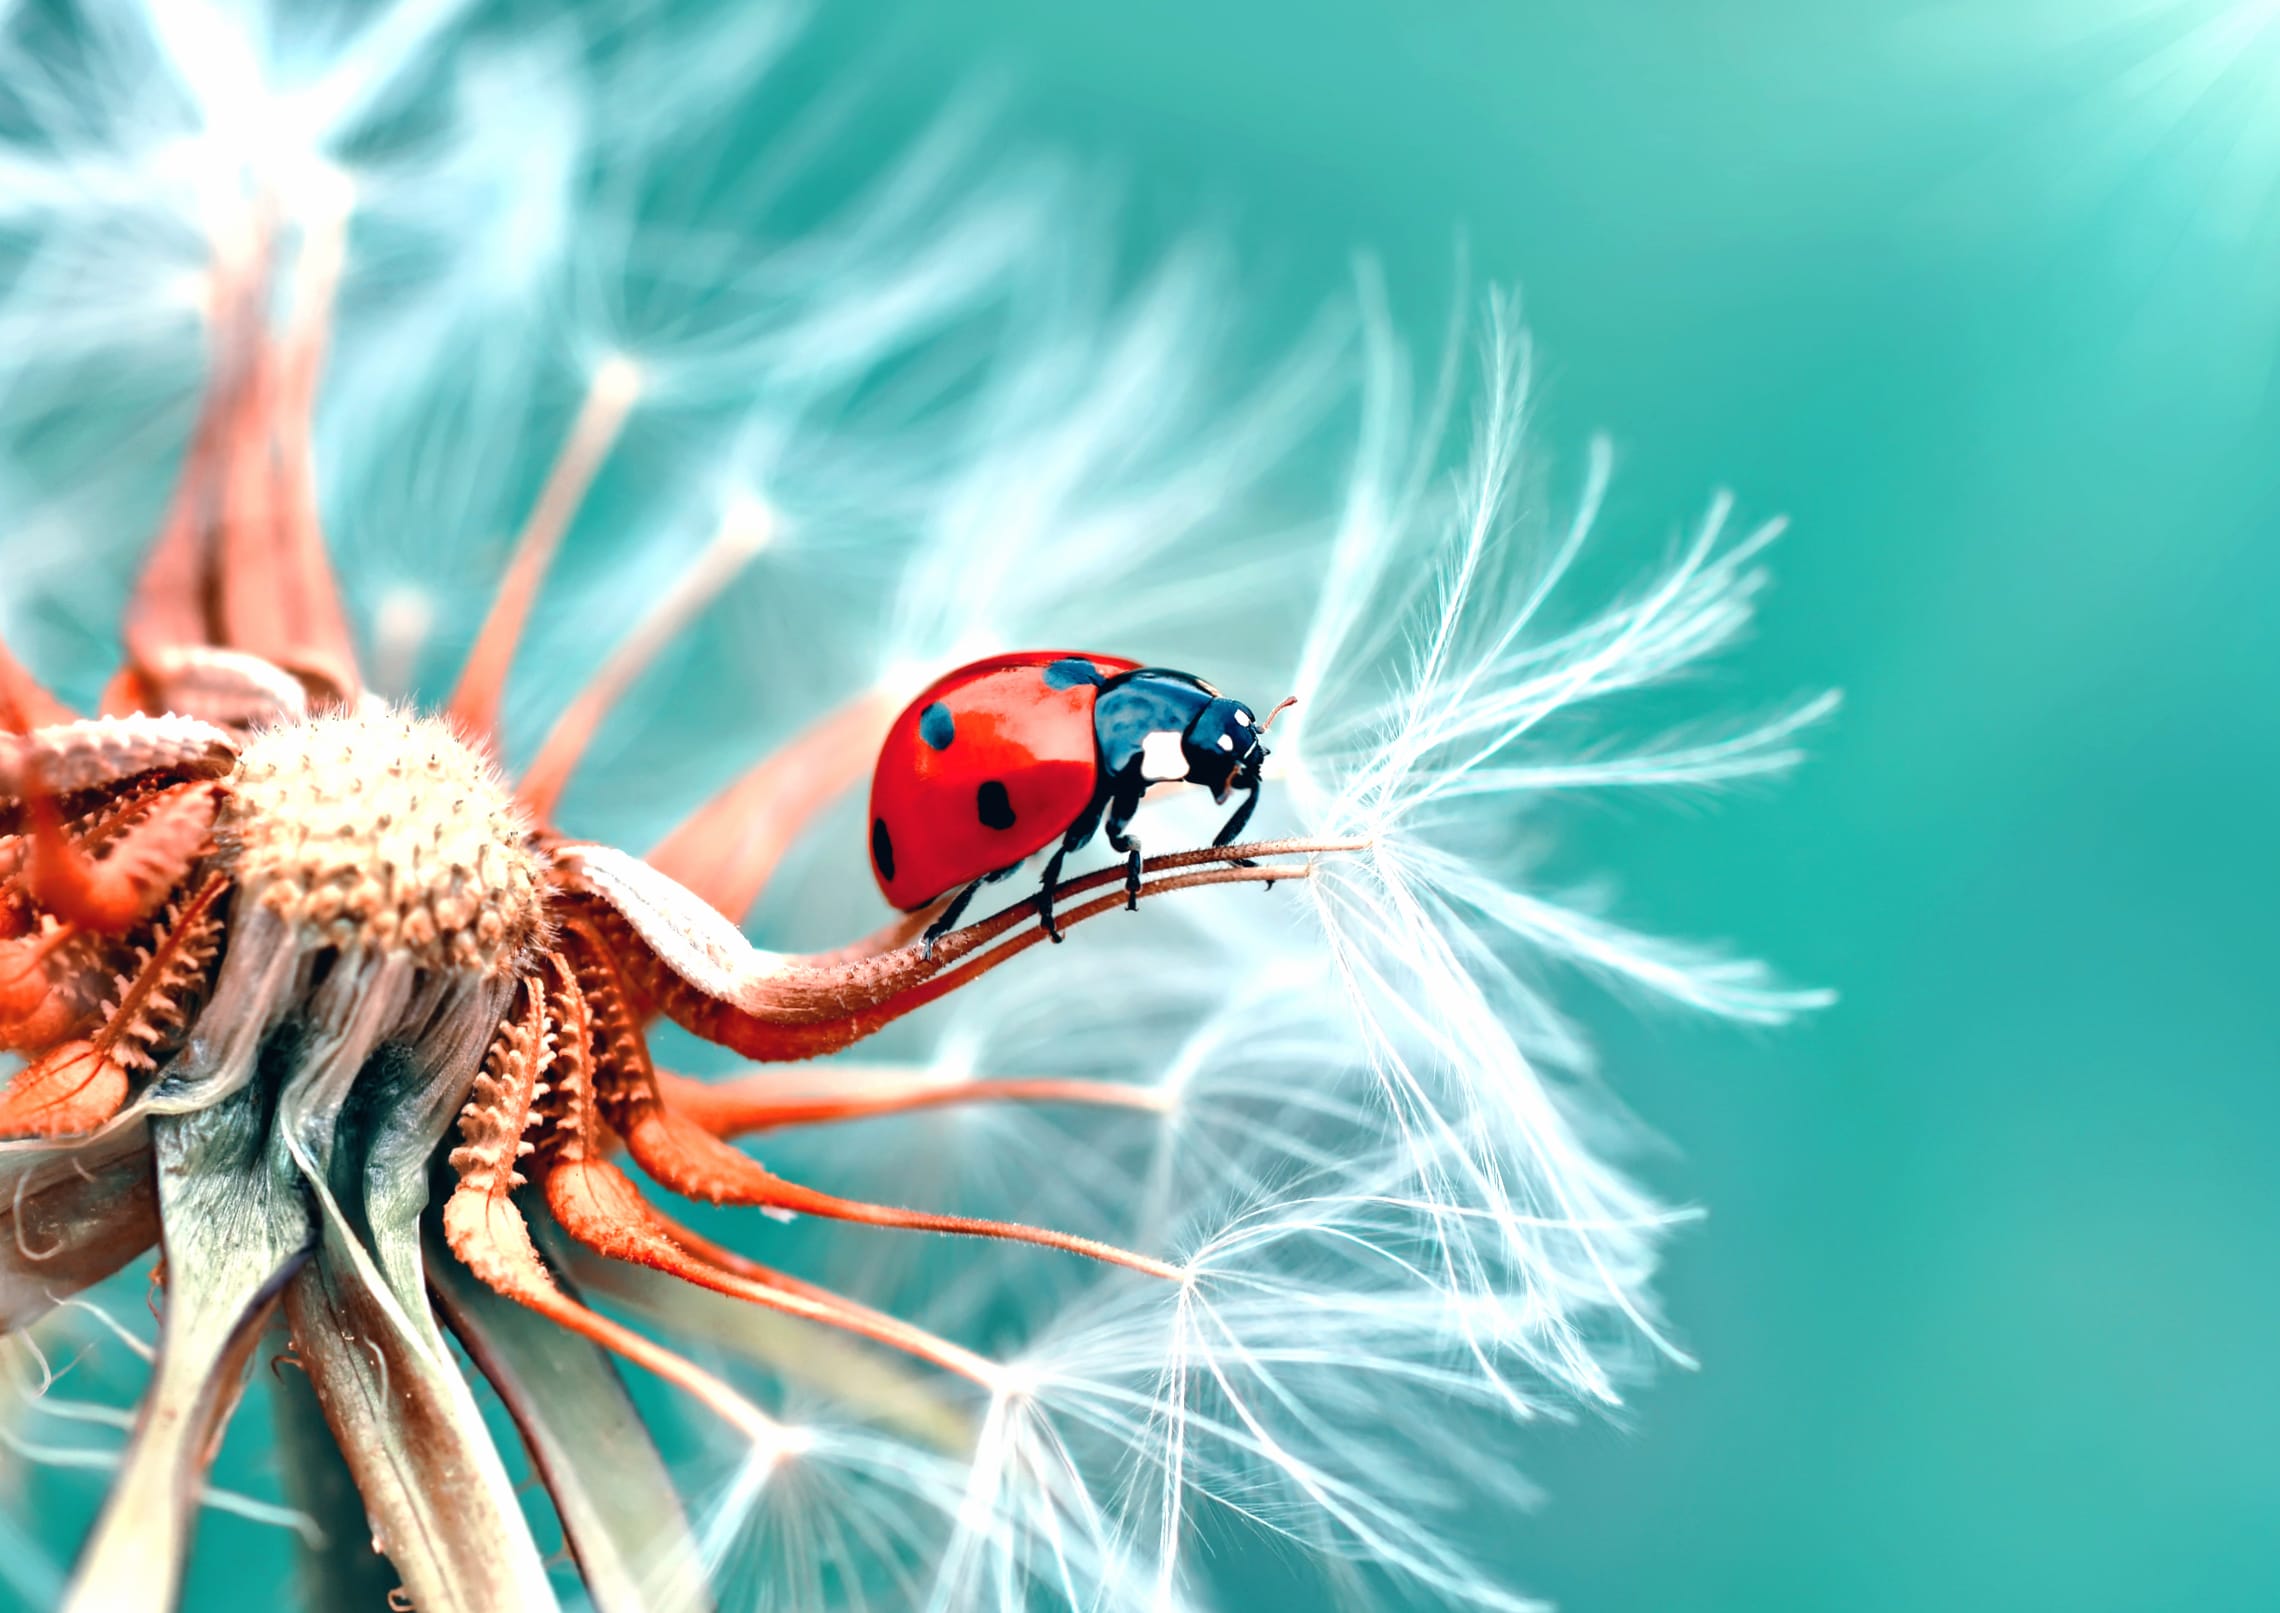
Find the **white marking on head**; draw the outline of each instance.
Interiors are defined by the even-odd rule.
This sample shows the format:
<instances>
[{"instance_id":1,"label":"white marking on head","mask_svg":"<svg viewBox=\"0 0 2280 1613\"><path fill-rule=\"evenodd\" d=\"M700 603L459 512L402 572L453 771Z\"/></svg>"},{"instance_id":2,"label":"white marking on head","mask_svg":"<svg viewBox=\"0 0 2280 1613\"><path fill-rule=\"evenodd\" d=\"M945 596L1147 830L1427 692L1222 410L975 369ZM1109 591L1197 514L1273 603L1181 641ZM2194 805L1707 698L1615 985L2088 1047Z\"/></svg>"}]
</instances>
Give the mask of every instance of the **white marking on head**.
<instances>
[{"instance_id":1,"label":"white marking on head","mask_svg":"<svg viewBox=\"0 0 2280 1613\"><path fill-rule=\"evenodd\" d=\"M1243 708L1237 708L1235 715L1238 722L1246 727L1253 724L1254 720L1251 714Z\"/></svg>"},{"instance_id":2,"label":"white marking on head","mask_svg":"<svg viewBox=\"0 0 2280 1613\"><path fill-rule=\"evenodd\" d=\"M1157 782L1184 780L1188 775L1181 734L1176 731L1158 731L1146 735L1142 742L1141 775L1146 781Z\"/></svg>"},{"instance_id":3,"label":"white marking on head","mask_svg":"<svg viewBox=\"0 0 2280 1613\"><path fill-rule=\"evenodd\" d=\"M1235 748L1232 736L1222 733L1217 740L1218 747L1224 751L1231 751Z\"/></svg>"}]
</instances>

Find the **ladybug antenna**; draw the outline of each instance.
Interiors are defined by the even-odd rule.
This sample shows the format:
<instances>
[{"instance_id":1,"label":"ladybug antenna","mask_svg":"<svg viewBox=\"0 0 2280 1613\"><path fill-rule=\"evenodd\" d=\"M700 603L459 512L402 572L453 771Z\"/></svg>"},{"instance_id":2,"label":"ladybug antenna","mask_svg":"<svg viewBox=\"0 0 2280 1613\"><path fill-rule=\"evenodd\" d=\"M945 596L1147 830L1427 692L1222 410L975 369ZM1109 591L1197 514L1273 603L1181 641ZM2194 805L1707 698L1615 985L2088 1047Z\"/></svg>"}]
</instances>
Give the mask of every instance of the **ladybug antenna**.
<instances>
[{"instance_id":1,"label":"ladybug antenna","mask_svg":"<svg viewBox=\"0 0 2280 1613\"><path fill-rule=\"evenodd\" d=\"M1279 702L1258 725L1259 731L1263 733L1270 729L1275 720L1282 712L1298 703L1299 696L1289 695Z\"/></svg>"}]
</instances>

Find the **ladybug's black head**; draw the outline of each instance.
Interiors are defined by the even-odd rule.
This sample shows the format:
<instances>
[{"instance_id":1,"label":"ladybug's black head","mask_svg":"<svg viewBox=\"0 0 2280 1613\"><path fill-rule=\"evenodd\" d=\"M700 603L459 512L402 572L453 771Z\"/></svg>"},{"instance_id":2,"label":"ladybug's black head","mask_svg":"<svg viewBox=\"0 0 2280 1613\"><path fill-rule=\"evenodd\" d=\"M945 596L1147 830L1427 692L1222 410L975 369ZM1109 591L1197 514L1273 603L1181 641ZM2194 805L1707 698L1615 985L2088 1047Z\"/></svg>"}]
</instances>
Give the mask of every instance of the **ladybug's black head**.
<instances>
[{"instance_id":1,"label":"ladybug's black head","mask_svg":"<svg viewBox=\"0 0 2280 1613\"><path fill-rule=\"evenodd\" d=\"M1182 749L1188 780L1209 788L1221 803L1235 788L1257 789L1261 767L1269 753L1263 742L1264 726L1250 707L1223 697L1213 699L1199 711L1182 736Z\"/></svg>"},{"instance_id":2,"label":"ladybug's black head","mask_svg":"<svg viewBox=\"0 0 2280 1613\"><path fill-rule=\"evenodd\" d=\"M1105 777L1121 788L1130 785L1133 800L1148 784L1178 781L1203 785L1222 801L1236 788L1256 792L1267 751L1261 739L1272 714L1263 721L1251 706L1226 698L1192 674L1160 668L1141 668L1107 680L1095 703L1096 734Z\"/></svg>"}]
</instances>

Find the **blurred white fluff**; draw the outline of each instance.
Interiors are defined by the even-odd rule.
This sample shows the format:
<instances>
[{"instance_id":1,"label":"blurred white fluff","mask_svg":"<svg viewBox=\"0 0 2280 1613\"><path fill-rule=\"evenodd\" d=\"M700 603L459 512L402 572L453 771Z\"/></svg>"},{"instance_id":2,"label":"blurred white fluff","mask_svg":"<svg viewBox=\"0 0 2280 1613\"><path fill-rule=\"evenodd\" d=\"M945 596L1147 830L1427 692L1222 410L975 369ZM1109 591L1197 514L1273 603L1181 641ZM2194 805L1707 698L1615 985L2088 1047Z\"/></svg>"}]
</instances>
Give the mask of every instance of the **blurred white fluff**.
<instances>
[{"instance_id":1,"label":"blurred white fluff","mask_svg":"<svg viewBox=\"0 0 2280 1613\"><path fill-rule=\"evenodd\" d=\"M1594 908L1531 887L1527 809L1548 791L1700 788L1786 769L1829 696L1743 724L1616 742L1619 700L1729 649L1750 624L1775 526L1737 532L1722 495L1660 572L1595 610L1568 600L1612 467L1596 443L1563 518L1522 450L1529 358L1511 306L1492 301L1477 367L1448 354L1421 393L1372 280L1281 360L1229 379L1224 264L1191 243L1135 288L1107 273L1102 225L1055 162L982 158L974 114L960 108L825 217L786 204L814 128L768 101L794 18L776 7L589 8L532 33L469 3L263 7L210 0L92 0L71 19L0 5L0 627L75 692L100 675L109 619L151 525L201 374L201 280L217 206L351 193L357 211L318 444L325 515L354 607L407 675L448 676L559 434L597 373L630 363L639 396L521 663L509 723L524 744L736 500L765 497L785 533L606 735L575 828L632 843L836 697L999 645L1051 642L1189 666L1264 706L1291 691L1261 827L1369 840L1292 890L1215 892L1089 927L883 1038L884 1054L943 1077L1045 1073L1153 1084L1162 1111L948 1111L770 1142L770 1160L843 1189L1043 1221L1173 1254L1193 1275L1176 1290L1037 1253L802 1226L764 1231L781 1257L1004 1359L1007 1380L987 1405L926 1383L948 1417L922 1432L860 1383L835 1396L760 1341L743 1369L772 1381L791 1434L762 1460L724 1453L688 1477L730 1604L772 1608L1190 1609L1240 1599L1221 1582L1253 1533L1312 1548L1328 1589L1520 1608L1482 1526L1525 1498L1499 1427L1580 1401L1607 1404L1661 1337L1648 1282L1666 1212L1616 1167L1584 1037L1551 995L1558 967L1713 1015L1769 1025L1826 1000L1721 953L1631 933ZM877 918L853 831L835 823L768 901L766 923L817 941ZM1155 850L1209 838L1208 801L1151 802L1138 828ZM1344 433L1345 489L1328 516L1296 505ZM807 1353L868 1347L802 1334Z\"/></svg>"}]
</instances>

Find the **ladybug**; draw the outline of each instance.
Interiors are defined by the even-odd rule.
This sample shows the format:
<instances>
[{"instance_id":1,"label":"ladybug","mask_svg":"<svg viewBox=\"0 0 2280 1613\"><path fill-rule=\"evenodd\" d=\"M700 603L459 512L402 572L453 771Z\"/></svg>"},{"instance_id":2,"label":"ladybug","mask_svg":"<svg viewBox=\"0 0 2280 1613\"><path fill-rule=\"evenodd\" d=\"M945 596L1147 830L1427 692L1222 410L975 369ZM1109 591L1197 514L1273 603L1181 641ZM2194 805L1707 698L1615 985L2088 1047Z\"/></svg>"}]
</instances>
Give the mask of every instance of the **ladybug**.
<instances>
[{"instance_id":1,"label":"ladybug","mask_svg":"<svg viewBox=\"0 0 2280 1613\"><path fill-rule=\"evenodd\" d=\"M1056 840L1036 902L1046 933L1060 941L1052 907L1063 862L1105 825L1109 846L1126 857L1127 906L1136 908L1143 854L1127 829L1144 793L1154 784L1178 781L1204 785L1222 804L1238 788L1246 794L1212 844L1229 845L1248 823L1258 802L1267 722L1194 675L1103 655L1035 650L989 657L956 669L932 683L895 719L881 748L870 797L870 852L879 887L892 906L916 912L955 888L959 894L924 934L926 948L951 929L981 886L1009 875Z\"/></svg>"}]
</instances>

